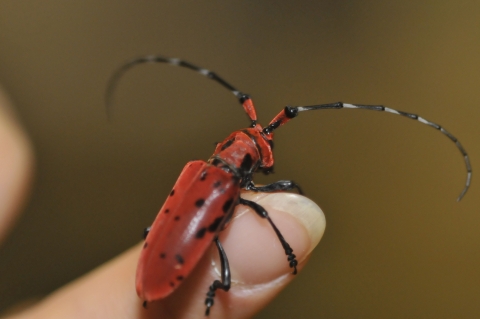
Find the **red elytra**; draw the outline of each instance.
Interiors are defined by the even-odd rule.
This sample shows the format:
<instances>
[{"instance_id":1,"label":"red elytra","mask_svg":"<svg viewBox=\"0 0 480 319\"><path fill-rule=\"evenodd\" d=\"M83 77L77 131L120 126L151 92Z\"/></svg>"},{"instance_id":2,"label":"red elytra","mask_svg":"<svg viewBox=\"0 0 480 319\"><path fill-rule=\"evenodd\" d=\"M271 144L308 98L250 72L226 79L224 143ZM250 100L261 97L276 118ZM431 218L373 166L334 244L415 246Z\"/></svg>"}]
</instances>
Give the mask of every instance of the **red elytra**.
<instances>
[{"instance_id":1,"label":"red elytra","mask_svg":"<svg viewBox=\"0 0 480 319\"><path fill-rule=\"evenodd\" d=\"M308 106L286 106L264 129L258 124L254 104L249 96L237 90L231 85L213 72L196 66L180 59L152 55L135 59L125 64L112 76L107 89L107 113L111 104L112 94L118 80L129 68L142 63L165 63L193 70L217 82L232 92L240 102L251 122L251 126L233 133L222 142L217 144L215 151L208 161L194 161L187 163L151 227L145 230L145 241L138 265L136 277L136 287L138 295L145 301L144 306L148 302L164 298L173 292L190 273L213 241L218 248L222 269L221 280L215 280L208 290L205 301L206 309L205 315L209 315L216 289L229 290L231 281L228 260L217 235L226 225L231 218L236 205L244 205L249 207L260 216L268 221L276 234L286 254L289 265L296 275L297 260L291 248L264 208L258 204L240 197L240 190L245 189L257 192L275 192L296 189L301 193L299 186L291 180L283 180L263 186L255 186L252 175L258 171L271 172L274 162L272 150L273 144L273 131L304 111L328 109L363 109L377 111L382 111L416 120L437 129L454 142L464 158L467 174L465 186L457 200L463 197L470 186L472 171L468 155L458 140L442 127L417 115L392 109L381 105L370 105L350 104L341 102Z\"/></svg>"},{"instance_id":2,"label":"red elytra","mask_svg":"<svg viewBox=\"0 0 480 319\"><path fill-rule=\"evenodd\" d=\"M185 166L166 201L154 221L146 238L137 269L136 282L137 293L143 299L147 301L157 300L165 297L173 291L192 270L212 242L218 228L224 221L226 216L230 214L238 199L240 190L238 183L230 174L221 169L201 161L191 161Z\"/></svg>"}]
</instances>

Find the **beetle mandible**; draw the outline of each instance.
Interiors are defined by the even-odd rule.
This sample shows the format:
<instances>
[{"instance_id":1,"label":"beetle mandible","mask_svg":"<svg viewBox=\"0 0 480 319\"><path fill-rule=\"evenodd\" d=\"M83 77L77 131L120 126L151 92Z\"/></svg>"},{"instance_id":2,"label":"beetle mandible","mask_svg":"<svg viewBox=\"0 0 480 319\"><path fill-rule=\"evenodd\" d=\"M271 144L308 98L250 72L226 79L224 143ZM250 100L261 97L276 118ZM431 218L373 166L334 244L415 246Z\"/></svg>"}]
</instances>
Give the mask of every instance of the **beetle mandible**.
<instances>
[{"instance_id":1,"label":"beetle mandible","mask_svg":"<svg viewBox=\"0 0 480 319\"><path fill-rule=\"evenodd\" d=\"M274 130L297 116L300 112L330 109L361 109L385 112L410 118L437 129L454 142L464 158L467 174L465 185L457 199L458 202L466 193L471 183L472 171L469 158L465 150L457 139L442 127L417 115L392 109L381 105L365 105L344 103L340 102L306 106L286 106L266 127L262 127L257 121L256 111L251 97L237 89L213 72L177 58L169 58L158 55L150 55L135 59L125 64L114 73L108 84L106 98L107 112L110 112L112 95L117 82L127 70L139 64L148 63L164 63L193 70L215 81L233 93L242 106L250 121L250 126L232 133L222 142L217 144L214 152L207 162L198 160L187 163L151 226L146 228L144 232L145 241L138 265L136 277L136 289L138 294L144 301L145 308L148 302L164 298L173 292L189 274L213 241L216 245L220 256L221 270L221 280L215 280L209 288L205 302L206 308L205 315L209 315L217 289L228 291L231 285L231 277L227 256L218 238L218 234L226 225L231 218L235 207L239 205L246 205L271 225L286 254L293 275L297 273L297 261L292 249L264 208L255 202L244 199L240 196L240 190L244 189L256 192L273 192L295 190L302 194L300 186L290 180L282 180L263 186L256 186L253 182L253 174L259 171L266 173L271 172L274 162L272 150Z\"/></svg>"}]
</instances>

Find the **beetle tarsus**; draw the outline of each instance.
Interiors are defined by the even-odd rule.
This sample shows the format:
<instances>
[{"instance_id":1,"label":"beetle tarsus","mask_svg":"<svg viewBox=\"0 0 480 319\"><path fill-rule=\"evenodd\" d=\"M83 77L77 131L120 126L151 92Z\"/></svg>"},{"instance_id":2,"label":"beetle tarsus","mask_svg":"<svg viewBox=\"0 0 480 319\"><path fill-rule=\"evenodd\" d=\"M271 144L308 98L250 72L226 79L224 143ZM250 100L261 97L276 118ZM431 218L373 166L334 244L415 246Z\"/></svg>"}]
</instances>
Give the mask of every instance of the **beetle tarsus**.
<instances>
[{"instance_id":1,"label":"beetle tarsus","mask_svg":"<svg viewBox=\"0 0 480 319\"><path fill-rule=\"evenodd\" d=\"M205 316L209 316L210 310L214 303L215 292L217 289L221 289L225 291L229 291L231 284L231 276L230 269L227 257L225 252L217 237L214 241L215 241L220 257L222 277L222 280L215 280L209 288L209 290L206 295L205 304L207 307L205 312Z\"/></svg>"}]
</instances>

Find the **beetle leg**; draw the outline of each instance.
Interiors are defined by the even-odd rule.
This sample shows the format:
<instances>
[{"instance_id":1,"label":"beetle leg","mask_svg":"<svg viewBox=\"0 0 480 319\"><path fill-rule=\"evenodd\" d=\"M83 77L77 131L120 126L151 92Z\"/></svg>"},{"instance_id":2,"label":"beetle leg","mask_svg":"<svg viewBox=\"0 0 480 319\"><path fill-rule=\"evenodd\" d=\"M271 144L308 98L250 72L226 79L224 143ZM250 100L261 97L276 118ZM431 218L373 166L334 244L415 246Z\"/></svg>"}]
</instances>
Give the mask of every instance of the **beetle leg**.
<instances>
[{"instance_id":1,"label":"beetle leg","mask_svg":"<svg viewBox=\"0 0 480 319\"><path fill-rule=\"evenodd\" d=\"M245 189L250 190L256 192L267 192L286 191L294 189L298 189L297 190L299 194L303 194L303 193L299 185L294 182L290 180L281 180L276 182L262 186L255 186L253 182L250 182L250 183L246 185Z\"/></svg>"},{"instance_id":2,"label":"beetle leg","mask_svg":"<svg viewBox=\"0 0 480 319\"><path fill-rule=\"evenodd\" d=\"M143 239L145 240L150 231L151 227L149 226L150 227L146 227L143 232Z\"/></svg>"},{"instance_id":3,"label":"beetle leg","mask_svg":"<svg viewBox=\"0 0 480 319\"><path fill-rule=\"evenodd\" d=\"M293 268L294 270L292 274L296 274L297 272L296 265L297 267L298 262L295 255L293 254L293 250L284 238L279 230L273 222L269 216L267 211L261 206L255 202L240 198L239 204L247 206L251 208L262 218L266 218L272 227L275 232L285 251L290 268Z\"/></svg>"},{"instance_id":4,"label":"beetle leg","mask_svg":"<svg viewBox=\"0 0 480 319\"><path fill-rule=\"evenodd\" d=\"M210 309L214 303L215 292L217 289L221 289L225 291L229 291L231 284L231 276L230 269L227 256L217 236L214 240L217 246L220 257L221 267L221 272L222 280L215 280L211 286L210 285L209 290L207 293L207 297L205 301L205 304L207 307L205 314L207 317L210 313Z\"/></svg>"}]
</instances>

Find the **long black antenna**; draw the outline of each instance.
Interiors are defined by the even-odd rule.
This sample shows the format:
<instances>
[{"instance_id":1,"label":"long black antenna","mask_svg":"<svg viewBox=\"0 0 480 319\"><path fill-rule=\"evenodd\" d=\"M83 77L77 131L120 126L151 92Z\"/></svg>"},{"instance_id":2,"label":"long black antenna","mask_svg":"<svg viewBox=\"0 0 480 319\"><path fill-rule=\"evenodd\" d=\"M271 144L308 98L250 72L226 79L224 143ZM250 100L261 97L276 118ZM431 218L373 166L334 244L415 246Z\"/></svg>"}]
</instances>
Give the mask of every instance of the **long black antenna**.
<instances>
[{"instance_id":1,"label":"long black antenna","mask_svg":"<svg viewBox=\"0 0 480 319\"><path fill-rule=\"evenodd\" d=\"M457 202L461 200L469 188L470 186L472 175L472 170L468 154L455 136L454 136L441 126L435 123L425 119L415 114L410 113L397 110L380 105L372 105L350 104L341 102L332 103L306 106L287 106L262 130L266 134L270 134L278 127L286 123L291 119L297 116L299 112L315 110L336 109L362 109L387 112L392 114L399 115L419 121L419 122L430 126L438 130L448 137L452 141L453 141L463 157L465 162L467 172L467 176L464 189L461 192L457 199Z\"/></svg>"},{"instance_id":2,"label":"long black antenna","mask_svg":"<svg viewBox=\"0 0 480 319\"><path fill-rule=\"evenodd\" d=\"M180 59L176 58L170 58L159 55L148 55L131 60L120 67L111 77L108 82L105 100L107 115L110 119L112 116L113 98L113 94L119 80L124 74L129 69L140 64L149 63L166 63L175 66L186 67L184 68L190 69L199 73L206 77L215 81L233 93L241 104L250 99L249 95L246 94L239 91L229 83L215 73L206 69L202 68Z\"/></svg>"}]
</instances>

